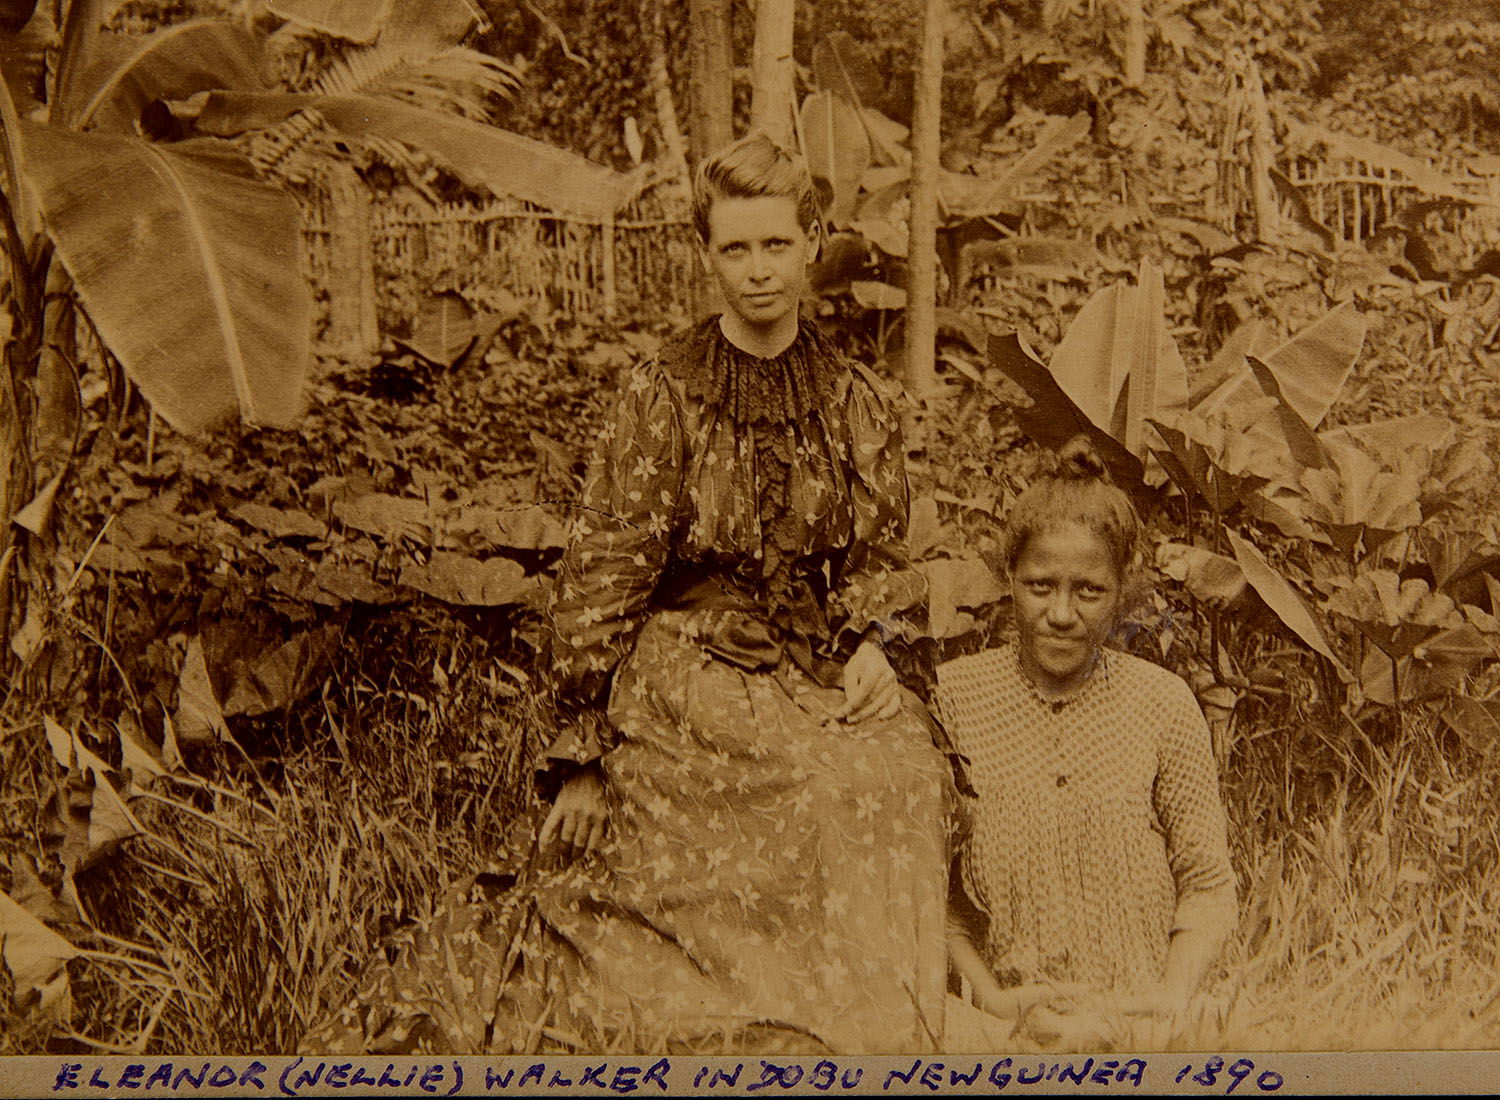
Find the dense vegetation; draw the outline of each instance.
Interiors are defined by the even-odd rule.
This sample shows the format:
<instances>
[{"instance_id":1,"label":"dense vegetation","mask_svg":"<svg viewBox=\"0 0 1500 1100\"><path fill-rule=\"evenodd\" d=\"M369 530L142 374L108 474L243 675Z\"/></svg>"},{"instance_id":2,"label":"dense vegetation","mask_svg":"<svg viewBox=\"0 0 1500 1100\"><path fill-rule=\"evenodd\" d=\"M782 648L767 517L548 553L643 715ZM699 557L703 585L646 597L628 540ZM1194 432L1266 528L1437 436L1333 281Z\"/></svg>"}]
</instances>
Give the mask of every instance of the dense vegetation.
<instances>
[{"instance_id":1,"label":"dense vegetation","mask_svg":"<svg viewBox=\"0 0 1500 1100\"><path fill-rule=\"evenodd\" d=\"M942 390L912 400L913 553L931 582L931 606L912 610L903 673L1005 636L1007 607L992 551L1007 505L1066 422L1087 427L1136 494L1152 526L1154 591L1135 611L1123 642L1189 678L1212 720L1230 814L1245 917L1213 989L1188 1016L1117 1038L1138 1047L1492 1046L1499 1042L1500 708L1491 698L1500 651L1500 536L1490 452L1500 405L1493 216L1459 198L1402 192L1376 223L1331 226L1283 192L1279 227L1263 227L1235 165L1249 158L1251 62L1263 85L1283 163L1338 159L1292 126L1313 122L1436 161L1449 174L1486 154L1500 98L1490 46L1498 25L1453 2L1343 4L1153 3L1145 78L1132 88L1120 77L1125 30L1108 4L954 3L946 115ZM184 435L154 414L107 340L79 321L64 386L16 373L29 322L68 294L24 299L35 264L11 243L4 313L13 405L35 403L31 483L0 578L20 592L9 627L11 683L0 705L0 871L6 1012L0 1050L287 1050L372 945L474 871L515 868L535 806L527 775L541 735L529 714L539 591L560 551L568 495L616 374L652 349L664 326L515 311L489 345L431 359L391 341L375 361L318 363L307 415L291 425ZM868 76L910 67L912 27L897 19L860 23L852 0L805 11L804 117L836 120L867 107L865 172L832 178L833 230L815 307L856 352L896 377L903 289L903 83ZM595 0L536 6L489 5L488 47L515 67L512 102L480 105L493 118L627 167L624 117L653 118L632 9ZM441 164L388 152L389 170L453 189ZM221 5L124 5L146 27ZM1117 369L1121 396L1089 397L1088 365ZM861 155L833 120L824 163ZM1385 76L1386 46L1399 42L1413 79ZM668 5L667 33L679 58L686 5ZM317 73L338 53L325 44L294 54Z\"/></svg>"}]
</instances>

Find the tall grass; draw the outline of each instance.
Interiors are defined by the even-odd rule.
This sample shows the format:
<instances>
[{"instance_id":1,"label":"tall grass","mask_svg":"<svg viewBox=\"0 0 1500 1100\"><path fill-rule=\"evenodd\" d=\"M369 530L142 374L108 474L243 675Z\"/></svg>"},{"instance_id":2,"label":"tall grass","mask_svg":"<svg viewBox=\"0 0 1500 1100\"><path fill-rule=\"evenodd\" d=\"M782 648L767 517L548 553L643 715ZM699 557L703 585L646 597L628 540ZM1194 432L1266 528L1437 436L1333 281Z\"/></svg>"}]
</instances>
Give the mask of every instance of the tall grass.
<instances>
[{"instance_id":1,"label":"tall grass","mask_svg":"<svg viewBox=\"0 0 1500 1100\"><path fill-rule=\"evenodd\" d=\"M7 1028L0 1049L116 1052L211 1050L227 1053L290 1050L310 1023L345 994L350 977L399 922L425 914L458 878L512 861L528 808L501 789L524 788L525 747L534 742L524 700L502 698L478 660L459 666L445 687L369 683L351 651L341 708L323 707L323 725L291 743L248 759L226 745L197 761L198 776L158 785L134 806L145 832L80 876L78 893L89 929L72 933L89 954L73 964L74 1033L52 1038ZM1232 728L1225 781L1244 916L1213 986L1189 1012L1167 1023L1116 1022L1115 1045L1156 1049L1321 1049L1482 1047L1500 1045L1500 864L1496 854L1497 774L1493 758L1450 759L1456 749L1433 714L1409 715L1403 738L1309 731L1305 723L1256 738ZM29 790L45 789L53 763L37 735L4 739L6 820L17 824ZM1318 771L1317 798L1299 798L1284 759L1302 753L1303 783Z\"/></svg>"}]
</instances>

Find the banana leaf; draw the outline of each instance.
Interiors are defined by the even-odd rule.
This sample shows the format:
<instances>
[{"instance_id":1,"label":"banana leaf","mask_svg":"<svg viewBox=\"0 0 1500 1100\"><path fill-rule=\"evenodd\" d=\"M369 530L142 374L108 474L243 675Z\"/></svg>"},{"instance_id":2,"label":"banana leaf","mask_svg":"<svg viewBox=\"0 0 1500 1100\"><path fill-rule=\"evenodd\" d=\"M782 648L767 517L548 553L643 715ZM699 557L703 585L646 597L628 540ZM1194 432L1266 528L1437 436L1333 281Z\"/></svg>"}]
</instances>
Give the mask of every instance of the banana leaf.
<instances>
[{"instance_id":1,"label":"banana leaf","mask_svg":"<svg viewBox=\"0 0 1500 1100\"><path fill-rule=\"evenodd\" d=\"M146 106L156 101L184 99L198 92L230 88L251 91L268 89L258 41L241 26L218 18L187 23L129 40L131 49L78 110L74 128L132 133Z\"/></svg>"},{"instance_id":2,"label":"banana leaf","mask_svg":"<svg viewBox=\"0 0 1500 1100\"><path fill-rule=\"evenodd\" d=\"M842 97L831 92L813 92L804 99L801 111L801 128L808 167L812 175L828 182L832 197L826 213L828 222L835 227L845 227L853 217L859 194L860 180L871 164L871 148L857 109Z\"/></svg>"},{"instance_id":3,"label":"banana leaf","mask_svg":"<svg viewBox=\"0 0 1500 1100\"><path fill-rule=\"evenodd\" d=\"M334 130L352 138L395 140L427 153L469 185L586 218L604 218L613 214L626 200L631 179L568 151L496 127L373 95L319 95L303 93L252 93L228 91L210 93L196 124L200 132L225 138L268 127L302 109L315 108Z\"/></svg>"},{"instance_id":4,"label":"banana leaf","mask_svg":"<svg viewBox=\"0 0 1500 1100\"><path fill-rule=\"evenodd\" d=\"M219 143L193 142L166 147L125 136L74 132L38 124L23 124L25 165L56 248L100 334L139 389L170 424L185 432L200 431L238 414L251 423L282 427L295 423L303 409L303 384L310 358L310 293L301 271L302 245L298 210L290 195L250 177L245 163Z\"/></svg>"}]
</instances>

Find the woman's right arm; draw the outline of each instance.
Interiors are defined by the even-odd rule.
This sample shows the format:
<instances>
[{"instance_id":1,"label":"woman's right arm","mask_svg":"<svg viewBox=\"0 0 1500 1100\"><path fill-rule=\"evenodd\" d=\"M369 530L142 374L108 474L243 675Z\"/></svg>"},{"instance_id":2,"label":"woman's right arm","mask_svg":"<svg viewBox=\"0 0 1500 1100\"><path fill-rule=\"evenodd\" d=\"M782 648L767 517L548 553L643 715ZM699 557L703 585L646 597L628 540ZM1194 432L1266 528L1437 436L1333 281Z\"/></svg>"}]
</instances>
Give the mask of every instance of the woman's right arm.
<instances>
[{"instance_id":1,"label":"woman's right arm","mask_svg":"<svg viewBox=\"0 0 1500 1100\"><path fill-rule=\"evenodd\" d=\"M629 652L649 612L649 601L669 557L671 525L681 484L683 435L680 415L667 378L654 362L633 371L620 396L613 416L601 430L571 525L569 544L560 564L547 615L546 654L555 737L546 751L539 779L544 791L561 787L540 839L545 847L561 843L564 855L587 851L602 837L602 773L597 763L615 740L604 714L615 669Z\"/></svg>"}]
</instances>

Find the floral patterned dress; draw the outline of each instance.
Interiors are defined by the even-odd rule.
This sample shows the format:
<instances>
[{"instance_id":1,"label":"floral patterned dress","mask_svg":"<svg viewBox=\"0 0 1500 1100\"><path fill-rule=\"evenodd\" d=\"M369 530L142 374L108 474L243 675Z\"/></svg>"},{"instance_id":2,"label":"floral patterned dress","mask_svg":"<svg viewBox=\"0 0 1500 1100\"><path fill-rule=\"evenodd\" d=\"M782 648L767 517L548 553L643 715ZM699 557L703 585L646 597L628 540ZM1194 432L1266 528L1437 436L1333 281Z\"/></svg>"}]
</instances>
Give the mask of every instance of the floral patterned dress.
<instances>
[{"instance_id":1,"label":"floral patterned dress","mask_svg":"<svg viewBox=\"0 0 1500 1100\"><path fill-rule=\"evenodd\" d=\"M377 964L350 1006L303 1041L308 1050L741 1050L871 1052L931 1049L941 1031L945 976L945 814L951 779L925 711L913 696L894 719L840 722L842 664L866 630L922 596L904 561L906 487L899 427L875 377L849 364L806 322L792 346L775 359L756 359L728 342L713 319L672 338L626 381L614 419L600 436L550 610L552 675L560 735L548 749L549 776L597 759L605 774L610 826L603 850L522 884L494 904L478 894L414 936L393 965Z\"/></svg>"}]
</instances>

